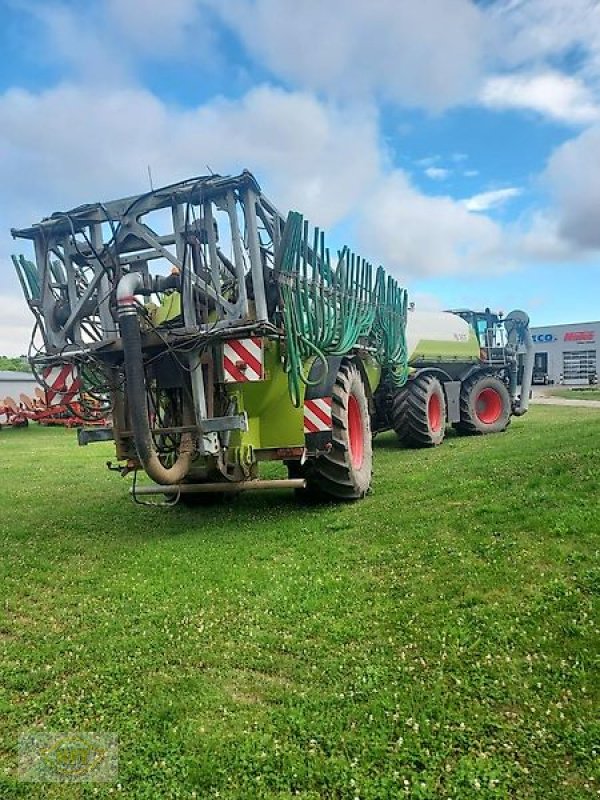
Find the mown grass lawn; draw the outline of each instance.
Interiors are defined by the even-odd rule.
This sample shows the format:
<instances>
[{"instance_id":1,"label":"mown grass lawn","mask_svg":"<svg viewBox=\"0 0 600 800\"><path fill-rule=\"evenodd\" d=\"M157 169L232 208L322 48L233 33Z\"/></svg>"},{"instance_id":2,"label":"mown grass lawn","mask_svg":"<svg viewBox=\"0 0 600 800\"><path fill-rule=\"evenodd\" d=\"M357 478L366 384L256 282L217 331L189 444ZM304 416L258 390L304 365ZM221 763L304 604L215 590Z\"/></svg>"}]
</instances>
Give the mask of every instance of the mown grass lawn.
<instances>
[{"instance_id":1,"label":"mown grass lawn","mask_svg":"<svg viewBox=\"0 0 600 800\"><path fill-rule=\"evenodd\" d=\"M586 388L578 389L558 388L554 388L550 390L550 395L569 399L586 400L591 400L600 401L600 389Z\"/></svg>"},{"instance_id":2,"label":"mown grass lawn","mask_svg":"<svg viewBox=\"0 0 600 800\"><path fill-rule=\"evenodd\" d=\"M1 431L2 663L2 798L64 798L121 796L131 798L404 798L587 798L598 794L598 611L600 528L600 413L595 409L536 407L505 434L481 439L450 437L438 451L398 450L391 435L376 440L374 491L363 503L344 506L301 507L286 493L258 494L207 509L135 507L127 498L127 482L106 471L111 445L76 446L73 432L38 429ZM16 779L18 734L38 727L56 731L108 731L119 735L119 784L23 784Z\"/></svg>"}]
</instances>

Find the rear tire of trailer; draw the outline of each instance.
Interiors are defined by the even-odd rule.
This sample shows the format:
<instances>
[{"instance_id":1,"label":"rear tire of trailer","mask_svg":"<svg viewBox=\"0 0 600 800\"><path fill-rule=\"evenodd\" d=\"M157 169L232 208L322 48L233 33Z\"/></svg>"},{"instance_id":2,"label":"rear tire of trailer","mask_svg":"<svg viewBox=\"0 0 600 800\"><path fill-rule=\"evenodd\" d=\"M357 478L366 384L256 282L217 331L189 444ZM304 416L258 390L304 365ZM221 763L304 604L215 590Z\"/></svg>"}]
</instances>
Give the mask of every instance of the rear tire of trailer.
<instances>
[{"instance_id":1,"label":"rear tire of trailer","mask_svg":"<svg viewBox=\"0 0 600 800\"><path fill-rule=\"evenodd\" d=\"M445 436L446 418L446 405L444 391L441 383L437 378L431 375L424 375L409 381L402 389L397 392L393 399L391 411L393 427L399 440L407 446L415 448L434 447L441 444Z\"/></svg>"},{"instance_id":2,"label":"rear tire of trailer","mask_svg":"<svg viewBox=\"0 0 600 800\"><path fill-rule=\"evenodd\" d=\"M323 498L349 501L363 498L370 488L372 473L372 442L368 399L361 374L356 366L350 361L342 362L332 390L332 446L330 450L316 459L307 473L307 489L309 494Z\"/></svg>"},{"instance_id":3,"label":"rear tire of trailer","mask_svg":"<svg viewBox=\"0 0 600 800\"><path fill-rule=\"evenodd\" d=\"M501 379L494 375L479 375L467 380L462 386L460 396L460 421L454 425L459 434L476 435L503 432L511 422L511 402L508 389Z\"/></svg>"}]
</instances>

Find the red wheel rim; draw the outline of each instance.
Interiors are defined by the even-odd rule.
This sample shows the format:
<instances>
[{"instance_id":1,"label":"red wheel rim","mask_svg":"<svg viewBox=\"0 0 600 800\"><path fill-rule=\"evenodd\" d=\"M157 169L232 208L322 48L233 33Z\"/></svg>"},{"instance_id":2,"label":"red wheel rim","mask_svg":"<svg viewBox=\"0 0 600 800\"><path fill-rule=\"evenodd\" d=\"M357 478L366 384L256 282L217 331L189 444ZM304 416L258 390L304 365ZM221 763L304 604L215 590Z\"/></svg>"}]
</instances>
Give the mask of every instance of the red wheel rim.
<instances>
[{"instance_id":1,"label":"red wheel rim","mask_svg":"<svg viewBox=\"0 0 600 800\"><path fill-rule=\"evenodd\" d=\"M439 394L435 393L430 395L428 402L427 413L429 426L432 432L437 433L441 429L442 419L442 409Z\"/></svg>"},{"instance_id":2,"label":"red wheel rim","mask_svg":"<svg viewBox=\"0 0 600 800\"><path fill-rule=\"evenodd\" d=\"M476 414L479 420L485 424L493 424L501 417L503 406L502 398L498 391L492 388L485 388L476 396L475 408Z\"/></svg>"},{"instance_id":3,"label":"red wheel rim","mask_svg":"<svg viewBox=\"0 0 600 800\"><path fill-rule=\"evenodd\" d=\"M355 396L350 394L348 404L348 433L349 447L351 463L354 468L358 469L362 466L364 455L364 428L361 410L358 402Z\"/></svg>"}]
</instances>

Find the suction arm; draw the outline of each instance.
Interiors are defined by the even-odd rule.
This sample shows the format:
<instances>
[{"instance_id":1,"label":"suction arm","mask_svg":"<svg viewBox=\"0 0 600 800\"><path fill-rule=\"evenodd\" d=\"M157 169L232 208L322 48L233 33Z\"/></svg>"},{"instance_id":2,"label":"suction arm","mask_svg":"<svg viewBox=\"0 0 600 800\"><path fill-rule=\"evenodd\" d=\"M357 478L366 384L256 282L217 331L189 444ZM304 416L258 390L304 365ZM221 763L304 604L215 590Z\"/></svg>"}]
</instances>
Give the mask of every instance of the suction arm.
<instances>
[{"instance_id":1,"label":"suction arm","mask_svg":"<svg viewBox=\"0 0 600 800\"><path fill-rule=\"evenodd\" d=\"M120 328L122 337L129 409L132 425L134 441L139 458L147 474L159 484L171 485L181 482L190 469L194 447L193 437L191 433L182 434L178 458L171 468L167 468L162 465L152 439L149 423L143 362L141 335L134 296L145 288L142 273L131 272L121 278L117 287L116 295ZM194 421L188 404L184 402L183 417L183 425L193 425Z\"/></svg>"},{"instance_id":2,"label":"suction arm","mask_svg":"<svg viewBox=\"0 0 600 800\"><path fill-rule=\"evenodd\" d=\"M534 361L534 344L532 335L528 325L524 332L525 355L523 373L521 384L521 390L518 404L514 410L515 416L522 416L528 411L530 394L531 390Z\"/></svg>"}]
</instances>

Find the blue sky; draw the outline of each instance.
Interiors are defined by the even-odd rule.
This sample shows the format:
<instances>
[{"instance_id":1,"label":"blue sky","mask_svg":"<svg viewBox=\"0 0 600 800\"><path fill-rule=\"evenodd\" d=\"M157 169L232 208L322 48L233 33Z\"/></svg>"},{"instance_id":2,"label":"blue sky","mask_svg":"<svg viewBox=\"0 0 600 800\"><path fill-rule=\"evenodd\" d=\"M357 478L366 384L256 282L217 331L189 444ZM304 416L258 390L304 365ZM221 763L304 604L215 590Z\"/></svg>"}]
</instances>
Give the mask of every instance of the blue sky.
<instances>
[{"instance_id":1,"label":"blue sky","mask_svg":"<svg viewBox=\"0 0 600 800\"><path fill-rule=\"evenodd\" d=\"M346 242L399 277L420 307L490 306L502 310L523 306L537 325L600 319L600 2L596 0L499 0L476 3L469 0L217 0L62 0L0 0L0 300L0 352L19 353L26 349L31 321L12 272L10 226L24 226L58 209L146 190L148 164L158 185L211 169L227 174L246 167L255 173L269 197L283 210L295 207L329 231L332 243Z\"/></svg>"}]
</instances>

